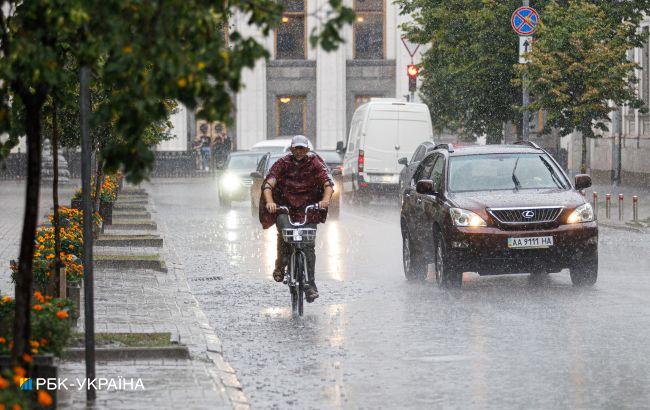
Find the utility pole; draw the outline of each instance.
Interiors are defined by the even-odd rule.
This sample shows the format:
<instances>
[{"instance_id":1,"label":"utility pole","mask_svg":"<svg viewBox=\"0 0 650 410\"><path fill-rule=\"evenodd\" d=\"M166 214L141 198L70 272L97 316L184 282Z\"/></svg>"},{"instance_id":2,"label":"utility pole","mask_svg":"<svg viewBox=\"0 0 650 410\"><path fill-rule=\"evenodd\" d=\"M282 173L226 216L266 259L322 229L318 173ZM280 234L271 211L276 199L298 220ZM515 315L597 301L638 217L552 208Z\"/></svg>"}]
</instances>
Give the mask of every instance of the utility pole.
<instances>
[{"instance_id":1,"label":"utility pole","mask_svg":"<svg viewBox=\"0 0 650 410\"><path fill-rule=\"evenodd\" d=\"M93 250L92 214L91 189L91 157L92 145L89 132L90 100L89 82L90 70L89 66L83 66L80 71L80 113L82 141L81 169L82 173L83 231L83 257L84 277L85 349L86 377L88 381L95 379L95 352L94 317ZM95 401L96 395L95 389L88 386L86 393L87 402L91 403Z\"/></svg>"}]
</instances>

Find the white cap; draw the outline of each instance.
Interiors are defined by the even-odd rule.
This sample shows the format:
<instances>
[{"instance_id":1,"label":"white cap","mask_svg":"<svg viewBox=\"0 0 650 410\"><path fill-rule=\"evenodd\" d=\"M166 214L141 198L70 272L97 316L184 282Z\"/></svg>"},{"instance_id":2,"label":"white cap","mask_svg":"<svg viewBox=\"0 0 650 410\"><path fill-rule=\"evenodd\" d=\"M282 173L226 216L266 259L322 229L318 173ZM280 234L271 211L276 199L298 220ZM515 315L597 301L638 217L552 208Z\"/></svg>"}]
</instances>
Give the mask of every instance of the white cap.
<instances>
[{"instance_id":1,"label":"white cap","mask_svg":"<svg viewBox=\"0 0 650 410\"><path fill-rule=\"evenodd\" d=\"M297 135L292 138L291 143L291 148L298 147L302 147L309 148L309 142L307 138L303 135Z\"/></svg>"}]
</instances>

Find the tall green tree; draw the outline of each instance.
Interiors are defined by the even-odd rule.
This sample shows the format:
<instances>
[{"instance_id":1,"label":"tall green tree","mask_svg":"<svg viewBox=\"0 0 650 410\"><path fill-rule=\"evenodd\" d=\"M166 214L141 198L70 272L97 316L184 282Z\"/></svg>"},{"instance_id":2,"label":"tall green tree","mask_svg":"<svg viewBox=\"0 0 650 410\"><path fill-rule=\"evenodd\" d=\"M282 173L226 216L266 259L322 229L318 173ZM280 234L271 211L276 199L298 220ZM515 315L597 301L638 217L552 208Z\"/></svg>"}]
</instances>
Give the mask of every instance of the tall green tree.
<instances>
[{"instance_id":1,"label":"tall green tree","mask_svg":"<svg viewBox=\"0 0 650 410\"><path fill-rule=\"evenodd\" d=\"M413 16L413 22L403 26L408 37L414 42L429 45L428 50L423 55L421 75L422 84L420 92L423 99L429 106L434 124L439 130L446 128L471 136L486 134L488 143L499 143L502 136L502 123L509 121L519 124L521 120L520 107L522 103L520 83L512 82L522 74L517 70L518 58L518 39L511 27L510 18L513 12L522 5L521 0L397 0L403 8L401 13ZM595 6L606 13L598 21L605 24L610 31L616 26L638 45L641 38L634 34L644 12L649 10L650 0L609 1L595 0L582 1ZM555 19L547 14L546 7L551 4L567 11L572 2L568 0L530 1L531 6L538 10L547 30L571 30L572 21ZM555 47L555 51L562 52L562 43L548 46Z\"/></svg>"},{"instance_id":2,"label":"tall green tree","mask_svg":"<svg viewBox=\"0 0 650 410\"><path fill-rule=\"evenodd\" d=\"M26 137L28 162L25 210L15 294L16 302L13 360L18 362L29 349L30 327L29 320L33 253L40 185L42 124L44 106L49 95L69 85L65 71L71 54L78 67L88 67L98 74L94 80L102 90L109 93L107 100L93 112L93 123L112 124L117 138L111 138L101 152L108 170L122 169L130 181L141 181L152 167L154 156L145 138L148 126L167 117L167 100L178 100L192 108L202 105L199 117L229 122L232 105L231 95L241 89L241 70L253 66L258 59L268 57L268 53L255 38L244 36L236 30L229 33L227 44L222 30L232 12L245 13L249 24L257 27L266 35L281 22L282 6L273 0L227 0L219 2L203 0L17 0L3 2L0 15L0 133L9 132L10 139L0 144L0 153L6 154L23 130ZM330 8L321 33L312 32L311 43L332 50L342 41L338 33L342 26L352 21L354 13L339 0L330 0ZM70 54L61 51L65 44Z\"/></svg>"},{"instance_id":3,"label":"tall green tree","mask_svg":"<svg viewBox=\"0 0 650 410\"><path fill-rule=\"evenodd\" d=\"M597 4L584 0L573 0L566 2L550 1L544 11L543 22L537 34L533 49L529 54L530 64L518 66L517 73L521 75L525 74L531 94L536 97L530 108L545 110L548 116L547 126L557 128L563 136L578 130L582 135L581 172L586 172L587 139L596 137L594 129L608 131L609 115L613 108L611 102L619 106L627 105L633 108L643 108L643 102L638 97L635 90L637 80L634 73L637 64L627 58L628 51L641 44L642 39L639 33L638 24L643 16L642 8L631 8L629 4L623 9L614 9L608 4Z\"/></svg>"},{"instance_id":4,"label":"tall green tree","mask_svg":"<svg viewBox=\"0 0 650 410\"><path fill-rule=\"evenodd\" d=\"M424 102L429 106L434 126L440 130L447 128L470 137L487 134L488 143L500 143L502 136L503 122L516 121L521 117L516 108L521 98L521 89L510 81L514 76L514 66L518 57L518 40L510 25L510 15L520 5L521 1L473 0L397 0L403 7L402 13L412 15L414 22L403 26L411 41L431 46L423 55L420 92Z\"/></svg>"}]
</instances>

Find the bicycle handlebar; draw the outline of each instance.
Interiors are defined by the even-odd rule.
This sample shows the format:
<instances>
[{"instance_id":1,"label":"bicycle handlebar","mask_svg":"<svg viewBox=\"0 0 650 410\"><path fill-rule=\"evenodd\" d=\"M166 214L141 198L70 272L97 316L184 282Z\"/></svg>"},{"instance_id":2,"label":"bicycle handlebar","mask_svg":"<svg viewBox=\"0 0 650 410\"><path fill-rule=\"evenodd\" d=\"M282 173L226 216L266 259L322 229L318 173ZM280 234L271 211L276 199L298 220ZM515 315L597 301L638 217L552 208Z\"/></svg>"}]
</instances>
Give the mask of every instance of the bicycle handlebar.
<instances>
[{"instance_id":1,"label":"bicycle handlebar","mask_svg":"<svg viewBox=\"0 0 650 410\"><path fill-rule=\"evenodd\" d=\"M289 208L285 206L278 206L277 209L279 211L284 211L288 216L289 221L291 225L298 226L302 226L306 224L307 222L307 216L309 211L313 209L320 209L319 205L317 202L316 204L308 205L305 209L305 215L304 219L302 223L294 223L291 219Z\"/></svg>"}]
</instances>

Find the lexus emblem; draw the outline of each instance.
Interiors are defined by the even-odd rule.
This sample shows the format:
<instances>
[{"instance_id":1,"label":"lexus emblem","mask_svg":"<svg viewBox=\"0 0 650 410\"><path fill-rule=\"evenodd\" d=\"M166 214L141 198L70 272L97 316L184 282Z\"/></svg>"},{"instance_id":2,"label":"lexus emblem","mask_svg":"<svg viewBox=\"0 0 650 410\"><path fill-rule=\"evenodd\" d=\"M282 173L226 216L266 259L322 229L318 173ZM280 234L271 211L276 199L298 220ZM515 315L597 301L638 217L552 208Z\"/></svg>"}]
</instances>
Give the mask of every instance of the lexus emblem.
<instances>
[{"instance_id":1,"label":"lexus emblem","mask_svg":"<svg viewBox=\"0 0 650 410\"><path fill-rule=\"evenodd\" d=\"M533 218L535 214L534 211L530 210L527 210L522 212L522 216L527 219L529 219Z\"/></svg>"}]
</instances>

